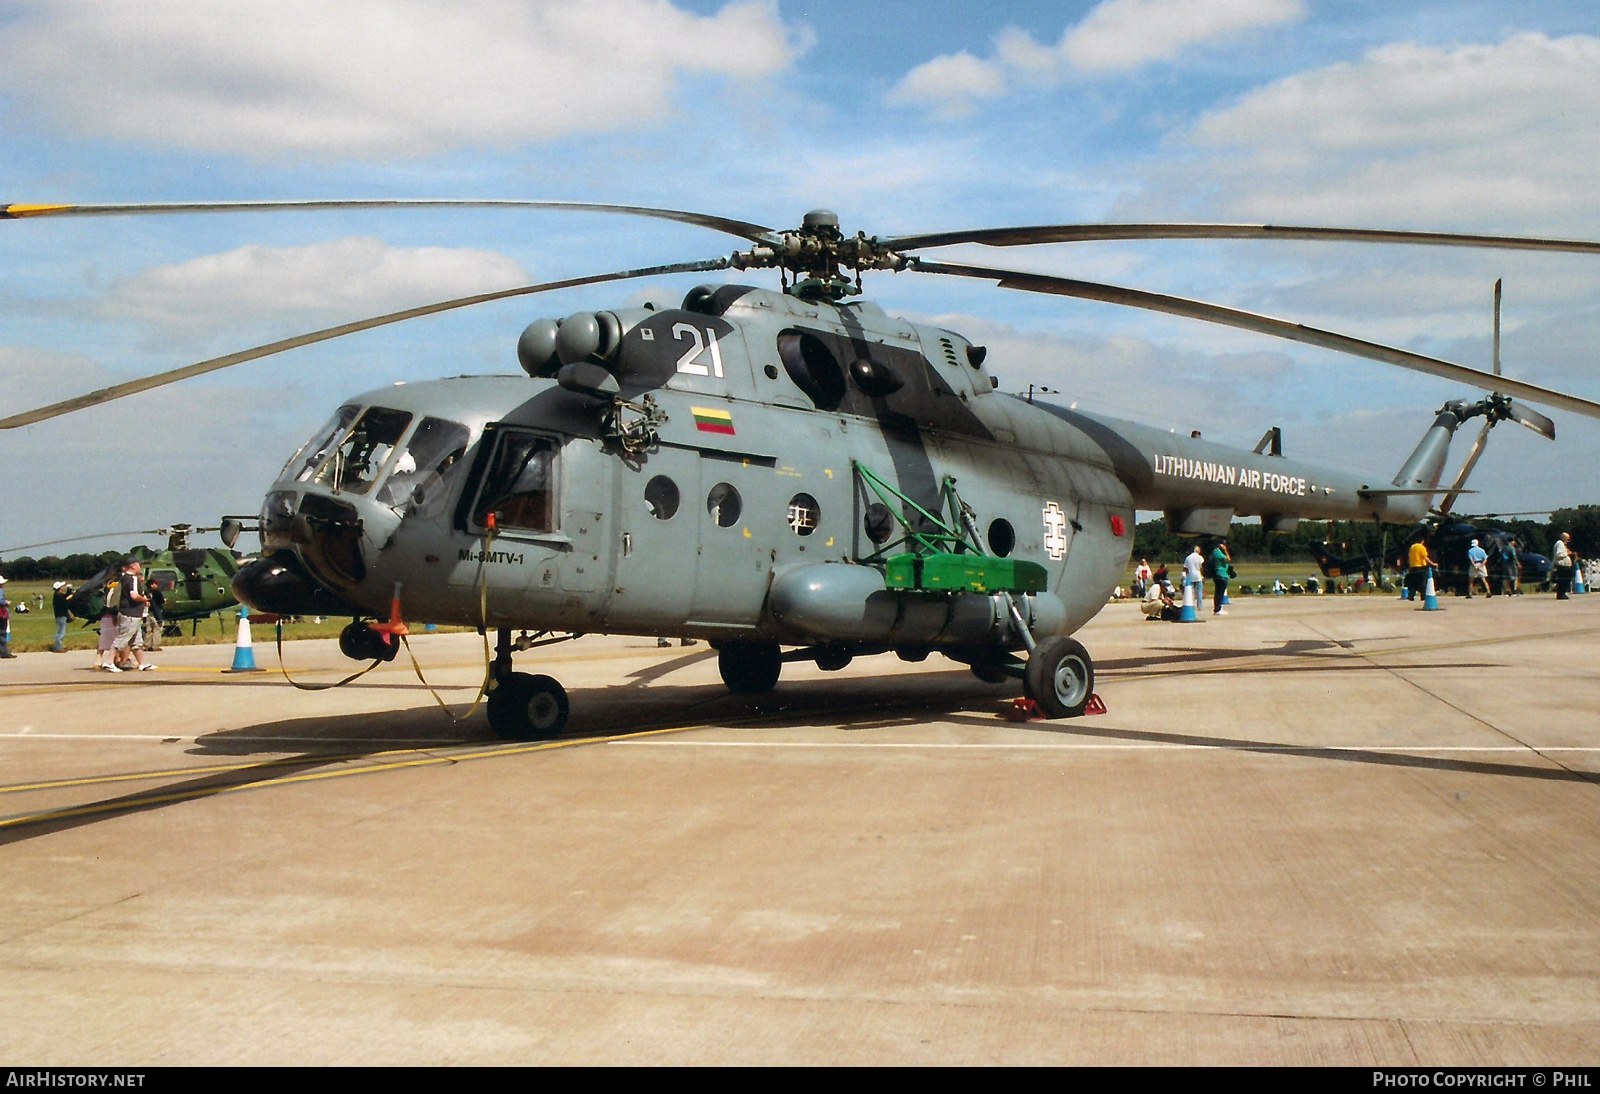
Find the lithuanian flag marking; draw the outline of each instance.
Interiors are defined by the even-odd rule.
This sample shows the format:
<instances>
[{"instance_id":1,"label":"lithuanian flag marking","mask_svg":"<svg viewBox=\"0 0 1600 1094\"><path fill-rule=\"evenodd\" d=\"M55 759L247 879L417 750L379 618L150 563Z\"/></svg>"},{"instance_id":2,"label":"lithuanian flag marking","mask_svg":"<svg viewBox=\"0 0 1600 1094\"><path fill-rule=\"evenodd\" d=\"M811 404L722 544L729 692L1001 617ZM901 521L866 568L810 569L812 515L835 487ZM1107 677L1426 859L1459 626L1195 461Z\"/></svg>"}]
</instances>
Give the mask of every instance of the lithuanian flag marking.
<instances>
[{"instance_id":1,"label":"lithuanian flag marking","mask_svg":"<svg viewBox=\"0 0 1600 1094\"><path fill-rule=\"evenodd\" d=\"M736 435L731 413L726 411L695 406L690 407L698 431L727 435Z\"/></svg>"}]
</instances>

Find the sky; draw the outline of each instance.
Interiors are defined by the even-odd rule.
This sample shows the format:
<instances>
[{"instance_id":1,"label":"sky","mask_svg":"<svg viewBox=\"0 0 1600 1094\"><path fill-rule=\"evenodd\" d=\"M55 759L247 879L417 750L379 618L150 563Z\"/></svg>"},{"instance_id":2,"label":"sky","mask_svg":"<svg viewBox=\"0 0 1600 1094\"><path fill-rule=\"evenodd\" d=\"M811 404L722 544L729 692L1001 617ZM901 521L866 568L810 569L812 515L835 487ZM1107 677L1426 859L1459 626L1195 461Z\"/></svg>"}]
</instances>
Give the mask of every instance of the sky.
<instances>
[{"instance_id":1,"label":"sky","mask_svg":"<svg viewBox=\"0 0 1600 1094\"><path fill-rule=\"evenodd\" d=\"M846 233L893 234L991 226L1104 221L1231 221L1600 238L1600 17L1589 2L1162 0L955 3L648 0L149 0L0 0L0 203L415 197L528 198L671 206L789 228L810 208L835 209ZM485 289L731 253L740 241L691 226L579 213L423 210L0 221L0 415L318 327ZM396 381L516 370L515 338L531 319L652 300L666 305L707 279L777 286L770 272L678 276L498 303L327 342L0 435L0 550L67 536L253 513L284 460L345 397ZM1473 394L1441 380L1268 337L1112 305L1022 294L949 277L869 273L866 293L893 313L944 325L986 345L1004 391L1046 384L1058 401L1246 447L1278 424L1287 455L1390 478L1444 401ZM1508 375L1600 400L1600 257L1403 246L1173 241L937 250L930 257L1068 275L1228 304L1488 369L1493 281L1505 278L1503 361ZM1554 410L1555 444L1509 423L1497 428L1458 511L1511 512L1597 502L1600 421ZM64 549L125 547L125 535Z\"/></svg>"}]
</instances>

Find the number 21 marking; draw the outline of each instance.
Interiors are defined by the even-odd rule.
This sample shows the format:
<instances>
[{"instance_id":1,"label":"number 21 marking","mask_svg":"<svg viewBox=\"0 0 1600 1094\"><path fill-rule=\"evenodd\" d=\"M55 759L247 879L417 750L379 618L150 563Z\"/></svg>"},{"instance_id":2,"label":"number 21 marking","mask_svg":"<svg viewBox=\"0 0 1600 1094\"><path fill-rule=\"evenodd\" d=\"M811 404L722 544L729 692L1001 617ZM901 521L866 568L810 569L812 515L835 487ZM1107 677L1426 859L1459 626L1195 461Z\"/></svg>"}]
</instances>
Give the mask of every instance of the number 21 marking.
<instances>
[{"instance_id":1,"label":"number 21 marking","mask_svg":"<svg viewBox=\"0 0 1600 1094\"><path fill-rule=\"evenodd\" d=\"M688 323L677 323L671 328L674 340L690 339L692 345L677 360L677 372L690 375L724 378L724 371L717 337L714 330L707 329L703 338L700 329ZM708 349L710 364L698 363Z\"/></svg>"}]
</instances>

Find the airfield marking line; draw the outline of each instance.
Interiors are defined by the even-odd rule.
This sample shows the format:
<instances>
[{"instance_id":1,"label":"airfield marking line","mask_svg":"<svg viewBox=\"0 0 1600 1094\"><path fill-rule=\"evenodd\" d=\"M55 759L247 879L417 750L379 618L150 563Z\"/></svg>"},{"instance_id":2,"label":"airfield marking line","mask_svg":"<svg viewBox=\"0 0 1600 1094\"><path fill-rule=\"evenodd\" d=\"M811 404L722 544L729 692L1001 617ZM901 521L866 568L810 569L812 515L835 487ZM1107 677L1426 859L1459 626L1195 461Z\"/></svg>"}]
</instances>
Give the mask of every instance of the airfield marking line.
<instances>
[{"instance_id":1,"label":"airfield marking line","mask_svg":"<svg viewBox=\"0 0 1600 1094\"><path fill-rule=\"evenodd\" d=\"M831 741L827 742L784 741L648 741L612 740L606 744L627 746L676 747L821 748L972 750L1101 750L1105 751L1187 749L1210 750L1217 746L1208 743L1140 742L1035 743L1031 742L989 743ZM1494 746L1392 746L1380 744L1356 745L1281 744L1263 742L1251 748L1263 750L1346 752L1441 753L1560 752L1600 753L1600 746L1561 746L1539 749L1529 746L1502 745Z\"/></svg>"},{"instance_id":2,"label":"airfield marking line","mask_svg":"<svg viewBox=\"0 0 1600 1094\"><path fill-rule=\"evenodd\" d=\"M348 744L352 743L445 745L478 743L470 739L433 737L424 738L275 736L232 737L229 742L250 743L271 741L278 742ZM152 734L43 734L30 732L0 735L0 740L129 740L175 742L197 742L203 737L211 737L222 731L209 731L198 735Z\"/></svg>"},{"instance_id":3,"label":"airfield marking line","mask_svg":"<svg viewBox=\"0 0 1600 1094\"><path fill-rule=\"evenodd\" d=\"M708 724L637 731L620 735L579 738L489 749L461 754L433 756L375 764L367 764L331 771L315 772L166 794L158 793L116 801L0 818L0 829L111 812L122 812L149 806L201 799L220 795L419 767L448 765L475 760L553 751L626 739L686 732L713 727Z\"/></svg>"},{"instance_id":4,"label":"airfield marking line","mask_svg":"<svg viewBox=\"0 0 1600 1094\"><path fill-rule=\"evenodd\" d=\"M424 751L422 749L392 749L374 753L352 753L320 756L311 753L277 759L229 764L202 765L153 771L102 775L0 786L0 794L4 794L79 786L108 784L121 782L214 773L290 765L308 762L333 763L357 761ZM474 742L424 739L416 739L417 743L446 747L453 744L470 744ZM337 739L345 743L353 739Z\"/></svg>"}]
</instances>

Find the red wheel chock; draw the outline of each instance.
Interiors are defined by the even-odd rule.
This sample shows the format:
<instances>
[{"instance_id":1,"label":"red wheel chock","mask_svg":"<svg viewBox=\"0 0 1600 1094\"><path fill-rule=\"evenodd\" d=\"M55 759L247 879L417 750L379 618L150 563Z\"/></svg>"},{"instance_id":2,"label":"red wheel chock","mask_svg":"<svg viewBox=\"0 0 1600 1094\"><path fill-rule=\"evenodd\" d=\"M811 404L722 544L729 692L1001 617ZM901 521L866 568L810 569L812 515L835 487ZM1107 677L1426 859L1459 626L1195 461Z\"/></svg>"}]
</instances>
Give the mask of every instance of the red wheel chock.
<instances>
[{"instance_id":1,"label":"red wheel chock","mask_svg":"<svg viewBox=\"0 0 1600 1094\"><path fill-rule=\"evenodd\" d=\"M1004 710L1004 716L1009 720L1018 721L1047 720L1043 712L1033 700L1025 697L1016 697ZM1081 716L1097 715L1107 713L1107 707L1098 694L1094 693L1090 697Z\"/></svg>"}]
</instances>

